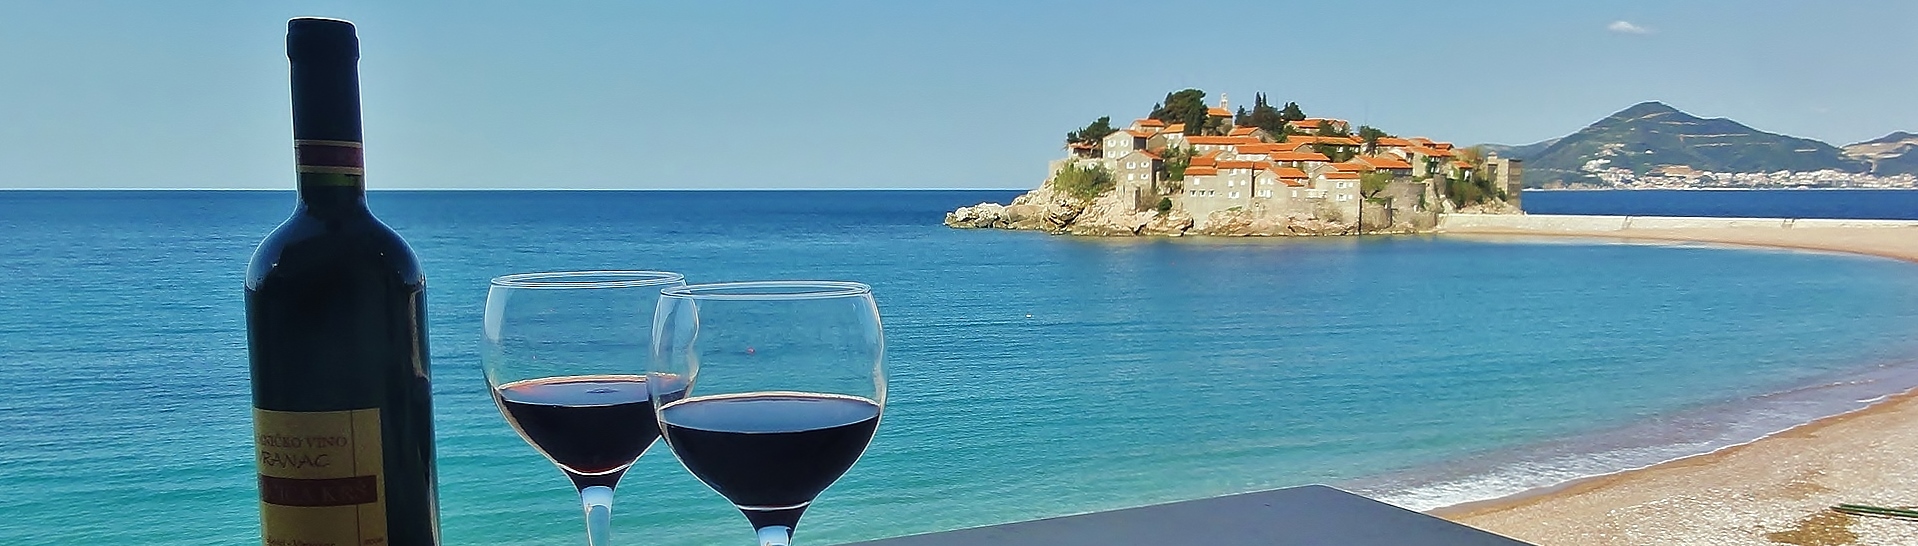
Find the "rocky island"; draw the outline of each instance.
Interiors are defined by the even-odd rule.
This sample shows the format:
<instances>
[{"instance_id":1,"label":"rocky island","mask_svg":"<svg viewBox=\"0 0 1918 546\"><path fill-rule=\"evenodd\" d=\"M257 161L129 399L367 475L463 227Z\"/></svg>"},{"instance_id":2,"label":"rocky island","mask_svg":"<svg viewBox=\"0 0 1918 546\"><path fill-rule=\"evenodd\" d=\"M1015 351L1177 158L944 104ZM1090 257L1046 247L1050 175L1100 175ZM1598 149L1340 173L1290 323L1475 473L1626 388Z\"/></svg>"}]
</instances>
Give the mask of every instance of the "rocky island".
<instances>
[{"instance_id":1,"label":"rocky island","mask_svg":"<svg viewBox=\"0 0 1918 546\"><path fill-rule=\"evenodd\" d=\"M1203 90L1189 89L1171 93L1146 116L1118 129L1105 117L1066 135L1066 156L1049 163L1047 178L1036 188L1006 204L984 203L947 213L944 224L956 228L1020 229L1089 236L1303 236L1422 232L1433 229L1441 212L1519 213L1520 163L1477 148L1461 148L1422 137L1400 138L1373 127L1359 127L1355 135L1344 119L1306 117L1296 102L1274 108L1260 94L1251 109L1231 110L1224 96L1216 107L1208 107Z\"/></svg>"}]
</instances>

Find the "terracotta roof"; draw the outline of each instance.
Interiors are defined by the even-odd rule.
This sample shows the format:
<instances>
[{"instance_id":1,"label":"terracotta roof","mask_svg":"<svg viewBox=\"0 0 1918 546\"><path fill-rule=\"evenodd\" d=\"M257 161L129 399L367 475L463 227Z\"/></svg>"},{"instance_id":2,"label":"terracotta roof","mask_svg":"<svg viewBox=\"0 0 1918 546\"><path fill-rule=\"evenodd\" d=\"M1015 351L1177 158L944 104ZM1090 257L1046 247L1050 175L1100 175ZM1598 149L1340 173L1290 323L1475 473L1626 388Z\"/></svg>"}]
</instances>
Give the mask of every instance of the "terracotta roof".
<instances>
[{"instance_id":1,"label":"terracotta roof","mask_svg":"<svg viewBox=\"0 0 1918 546\"><path fill-rule=\"evenodd\" d=\"M1156 160L1163 159L1163 156L1158 153L1152 151L1146 150L1139 150L1135 152Z\"/></svg>"},{"instance_id":2,"label":"terracotta roof","mask_svg":"<svg viewBox=\"0 0 1918 546\"><path fill-rule=\"evenodd\" d=\"M1307 179L1309 175L1302 170L1294 167L1280 166L1274 166L1267 169L1282 179Z\"/></svg>"},{"instance_id":3,"label":"terracotta roof","mask_svg":"<svg viewBox=\"0 0 1918 546\"><path fill-rule=\"evenodd\" d=\"M1421 137L1411 137L1410 141L1419 145L1425 146L1429 146L1435 142L1430 139L1425 137L1419 136Z\"/></svg>"},{"instance_id":4,"label":"terracotta roof","mask_svg":"<svg viewBox=\"0 0 1918 546\"><path fill-rule=\"evenodd\" d=\"M1453 149L1453 144L1448 142L1435 142L1431 144L1431 148L1432 147L1443 150L1449 150Z\"/></svg>"},{"instance_id":5,"label":"terracotta roof","mask_svg":"<svg viewBox=\"0 0 1918 546\"><path fill-rule=\"evenodd\" d=\"M1454 155L1454 152L1450 150L1445 150L1427 147L1412 147L1407 150L1413 153L1434 157L1450 157Z\"/></svg>"},{"instance_id":6,"label":"terracotta roof","mask_svg":"<svg viewBox=\"0 0 1918 546\"><path fill-rule=\"evenodd\" d=\"M1295 127L1303 129L1314 129L1318 128L1322 120L1309 118L1308 119L1288 122Z\"/></svg>"},{"instance_id":7,"label":"terracotta roof","mask_svg":"<svg viewBox=\"0 0 1918 546\"><path fill-rule=\"evenodd\" d=\"M1149 131L1139 130L1128 130L1122 131L1134 137L1143 138L1148 138L1154 135L1155 133Z\"/></svg>"},{"instance_id":8,"label":"terracotta roof","mask_svg":"<svg viewBox=\"0 0 1918 546\"><path fill-rule=\"evenodd\" d=\"M1235 115L1231 111L1218 107L1212 107L1207 110L1208 116L1219 117L1232 117Z\"/></svg>"},{"instance_id":9,"label":"terracotta roof","mask_svg":"<svg viewBox=\"0 0 1918 546\"><path fill-rule=\"evenodd\" d=\"M1328 157L1320 153L1307 151L1282 151L1268 154L1269 158L1274 161L1329 161Z\"/></svg>"},{"instance_id":10,"label":"terracotta roof","mask_svg":"<svg viewBox=\"0 0 1918 546\"><path fill-rule=\"evenodd\" d=\"M1217 165L1216 155L1210 155L1192 157L1187 165L1191 166L1199 166L1212 167Z\"/></svg>"},{"instance_id":11,"label":"terracotta roof","mask_svg":"<svg viewBox=\"0 0 1918 546\"><path fill-rule=\"evenodd\" d=\"M1345 162L1332 164L1333 168L1339 171L1359 172L1360 171L1373 171L1375 167L1364 162L1355 160Z\"/></svg>"},{"instance_id":12,"label":"terracotta roof","mask_svg":"<svg viewBox=\"0 0 1918 546\"><path fill-rule=\"evenodd\" d=\"M1187 176L1203 176L1216 175L1217 173L1216 168L1209 166L1190 166L1183 172Z\"/></svg>"},{"instance_id":13,"label":"terracotta roof","mask_svg":"<svg viewBox=\"0 0 1918 546\"><path fill-rule=\"evenodd\" d=\"M1249 136L1187 136L1186 141L1192 144L1219 145L1258 143L1258 140Z\"/></svg>"},{"instance_id":14,"label":"terracotta roof","mask_svg":"<svg viewBox=\"0 0 1918 546\"><path fill-rule=\"evenodd\" d=\"M1304 187L1307 185L1300 179L1296 179L1284 178L1280 180L1288 187Z\"/></svg>"},{"instance_id":15,"label":"terracotta roof","mask_svg":"<svg viewBox=\"0 0 1918 546\"><path fill-rule=\"evenodd\" d=\"M1184 123L1175 123L1167 126L1160 133L1182 133L1184 129Z\"/></svg>"},{"instance_id":16,"label":"terracotta roof","mask_svg":"<svg viewBox=\"0 0 1918 546\"><path fill-rule=\"evenodd\" d=\"M1323 136L1317 138L1318 142L1328 144L1344 145L1353 146L1362 144L1358 139L1348 136Z\"/></svg>"},{"instance_id":17,"label":"terracotta roof","mask_svg":"<svg viewBox=\"0 0 1918 546\"><path fill-rule=\"evenodd\" d=\"M1266 154L1289 150L1289 147L1283 144L1267 143L1252 143L1236 145L1236 152L1243 154Z\"/></svg>"},{"instance_id":18,"label":"terracotta roof","mask_svg":"<svg viewBox=\"0 0 1918 546\"><path fill-rule=\"evenodd\" d=\"M1469 169L1474 168L1473 164L1465 161L1459 160L1454 160L1452 164L1455 168L1464 169Z\"/></svg>"},{"instance_id":19,"label":"terracotta roof","mask_svg":"<svg viewBox=\"0 0 1918 546\"><path fill-rule=\"evenodd\" d=\"M1410 169L1411 165L1404 160L1389 156L1360 156L1355 159L1371 166L1376 169Z\"/></svg>"},{"instance_id":20,"label":"terracotta roof","mask_svg":"<svg viewBox=\"0 0 1918 546\"><path fill-rule=\"evenodd\" d=\"M1403 138L1395 137L1381 137L1376 140L1378 146L1385 147L1408 147L1414 145L1411 141Z\"/></svg>"},{"instance_id":21,"label":"terracotta roof","mask_svg":"<svg viewBox=\"0 0 1918 546\"><path fill-rule=\"evenodd\" d=\"M1261 168L1261 162L1247 161L1219 161L1216 168L1223 169L1254 169Z\"/></svg>"},{"instance_id":22,"label":"terracotta roof","mask_svg":"<svg viewBox=\"0 0 1918 546\"><path fill-rule=\"evenodd\" d=\"M1361 174L1357 172L1339 171L1331 171L1320 174L1321 176L1327 179L1357 179L1361 178Z\"/></svg>"},{"instance_id":23,"label":"terracotta roof","mask_svg":"<svg viewBox=\"0 0 1918 546\"><path fill-rule=\"evenodd\" d=\"M1236 127L1231 130L1229 134L1231 136L1248 136L1252 134L1252 132L1258 129L1257 127L1252 127L1248 126L1246 127Z\"/></svg>"},{"instance_id":24,"label":"terracotta roof","mask_svg":"<svg viewBox=\"0 0 1918 546\"><path fill-rule=\"evenodd\" d=\"M1167 126L1165 122L1161 120L1150 118L1145 118L1135 121L1139 126L1146 127L1162 127Z\"/></svg>"}]
</instances>

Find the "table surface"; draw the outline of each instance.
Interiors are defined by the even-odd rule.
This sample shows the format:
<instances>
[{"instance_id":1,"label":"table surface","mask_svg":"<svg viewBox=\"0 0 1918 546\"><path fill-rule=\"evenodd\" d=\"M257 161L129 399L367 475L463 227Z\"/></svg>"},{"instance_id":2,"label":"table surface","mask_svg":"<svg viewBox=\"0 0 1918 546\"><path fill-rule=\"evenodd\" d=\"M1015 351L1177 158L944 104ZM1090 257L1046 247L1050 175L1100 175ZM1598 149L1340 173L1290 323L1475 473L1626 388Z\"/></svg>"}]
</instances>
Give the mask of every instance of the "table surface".
<instances>
[{"instance_id":1,"label":"table surface","mask_svg":"<svg viewBox=\"0 0 1918 546\"><path fill-rule=\"evenodd\" d=\"M1145 546L1198 544L1209 546L1530 546L1516 540L1405 509L1323 485L1312 485L1221 497L863 542L858 546L973 546L977 545L1036 546Z\"/></svg>"}]
</instances>

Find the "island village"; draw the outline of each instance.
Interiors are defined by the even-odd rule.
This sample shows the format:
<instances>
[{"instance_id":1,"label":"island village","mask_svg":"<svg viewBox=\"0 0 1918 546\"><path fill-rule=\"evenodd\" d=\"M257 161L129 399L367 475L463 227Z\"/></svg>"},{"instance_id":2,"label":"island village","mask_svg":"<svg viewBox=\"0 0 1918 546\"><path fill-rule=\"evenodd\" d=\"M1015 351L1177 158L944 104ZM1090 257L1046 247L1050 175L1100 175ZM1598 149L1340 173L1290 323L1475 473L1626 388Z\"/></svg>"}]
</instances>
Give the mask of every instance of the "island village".
<instances>
[{"instance_id":1,"label":"island village","mask_svg":"<svg viewBox=\"0 0 1918 546\"><path fill-rule=\"evenodd\" d=\"M1423 137L1397 137L1371 127L1352 128L1346 120L1305 116L1296 104L1274 107L1260 94L1252 108L1233 111L1226 96L1208 107L1200 90L1190 89L1170 94L1149 116L1115 128L1106 117L1066 136L1065 156L1050 162L1044 183L1006 205L984 203L950 212L944 222L950 227L1020 229L1093 236L1164 235L1272 236L1418 232L1433 228L1441 212L1518 213L1521 188L1521 162Z\"/></svg>"}]
</instances>

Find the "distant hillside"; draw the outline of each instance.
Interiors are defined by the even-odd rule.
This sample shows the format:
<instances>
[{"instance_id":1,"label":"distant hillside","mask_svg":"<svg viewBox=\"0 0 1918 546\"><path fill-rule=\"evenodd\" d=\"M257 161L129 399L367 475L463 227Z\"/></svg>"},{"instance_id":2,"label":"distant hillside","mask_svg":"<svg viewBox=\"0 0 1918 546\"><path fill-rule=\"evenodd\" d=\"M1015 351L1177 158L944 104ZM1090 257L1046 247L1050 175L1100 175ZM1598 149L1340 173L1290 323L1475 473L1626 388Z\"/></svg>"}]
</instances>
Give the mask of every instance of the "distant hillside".
<instances>
[{"instance_id":1,"label":"distant hillside","mask_svg":"<svg viewBox=\"0 0 1918 546\"><path fill-rule=\"evenodd\" d=\"M1830 169L1848 172L1867 172L1871 167L1868 161L1848 156L1843 150L1819 141L1763 132L1728 119L1695 117L1658 102L1644 102L1614 114L1553 143L1524 162L1524 176L1527 187L1538 187L1554 181L1569 183L1592 180L1582 167L1593 160L1604 160L1603 168L1624 168L1643 176L1662 166L1677 165L1705 171L1732 172L1812 171Z\"/></svg>"},{"instance_id":2,"label":"distant hillside","mask_svg":"<svg viewBox=\"0 0 1918 546\"><path fill-rule=\"evenodd\" d=\"M1560 140L1560 137L1534 143L1523 145L1482 144L1481 147L1488 151L1503 157L1524 160L1530 160Z\"/></svg>"},{"instance_id":3,"label":"distant hillside","mask_svg":"<svg viewBox=\"0 0 1918 546\"><path fill-rule=\"evenodd\" d=\"M1918 174L1918 135L1900 131L1878 139L1846 145L1843 149L1844 154L1851 158L1867 162L1871 167L1870 173L1881 175Z\"/></svg>"}]
</instances>

